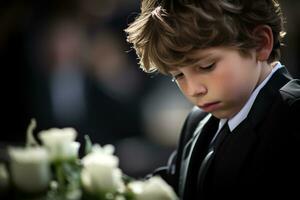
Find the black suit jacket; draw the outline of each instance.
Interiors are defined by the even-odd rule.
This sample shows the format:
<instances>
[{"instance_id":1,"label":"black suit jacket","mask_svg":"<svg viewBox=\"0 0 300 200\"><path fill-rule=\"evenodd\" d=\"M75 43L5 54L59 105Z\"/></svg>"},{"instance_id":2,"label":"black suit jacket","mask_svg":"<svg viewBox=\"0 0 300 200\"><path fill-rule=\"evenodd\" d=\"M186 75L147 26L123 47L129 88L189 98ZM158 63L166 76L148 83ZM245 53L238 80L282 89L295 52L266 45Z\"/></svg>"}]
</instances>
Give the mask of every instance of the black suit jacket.
<instances>
[{"instance_id":1,"label":"black suit jacket","mask_svg":"<svg viewBox=\"0 0 300 200\"><path fill-rule=\"evenodd\" d=\"M171 157L167 167L158 169L154 174L159 174L171 185L183 200L199 199L203 200L208 199L226 198L237 199L249 199L282 197L284 199L291 197L300 198L300 122L299 118L300 110L300 80L292 80L285 68L282 68L275 72L269 81L260 91L246 119L234 129L232 133L227 137L223 144L207 163L208 145L216 131L218 123L218 119L198 109L194 108L187 118L183 127L179 144L177 151Z\"/></svg>"}]
</instances>

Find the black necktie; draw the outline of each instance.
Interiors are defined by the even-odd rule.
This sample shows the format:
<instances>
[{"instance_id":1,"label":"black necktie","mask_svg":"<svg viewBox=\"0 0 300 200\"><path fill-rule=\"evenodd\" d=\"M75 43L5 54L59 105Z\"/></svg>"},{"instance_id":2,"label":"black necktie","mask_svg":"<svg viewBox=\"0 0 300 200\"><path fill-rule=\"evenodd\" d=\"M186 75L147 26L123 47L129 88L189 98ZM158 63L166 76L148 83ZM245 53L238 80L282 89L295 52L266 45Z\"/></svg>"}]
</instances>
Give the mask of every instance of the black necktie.
<instances>
[{"instance_id":1,"label":"black necktie","mask_svg":"<svg viewBox=\"0 0 300 200\"><path fill-rule=\"evenodd\" d=\"M207 172L215 154L220 145L222 145L222 144L226 137L227 136L229 135L230 131L227 121L223 126L219 132L216 137L214 137L209 146L208 151L200 167L199 173L198 176L198 185L200 190L200 194L203 190L204 182Z\"/></svg>"},{"instance_id":2,"label":"black necktie","mask_svg":"<svg viewBox=\"0 0 300 200\"><path fill-rule=\"evenodd\" d=\"M229 125L228 127L228 122L226 122L223 126L219 132L216 136L211 142L209 146L209 151L212 150L216 151L218 147L222 144L225 139L225 138L230 132Z\"/></svg>"}]
</instances>

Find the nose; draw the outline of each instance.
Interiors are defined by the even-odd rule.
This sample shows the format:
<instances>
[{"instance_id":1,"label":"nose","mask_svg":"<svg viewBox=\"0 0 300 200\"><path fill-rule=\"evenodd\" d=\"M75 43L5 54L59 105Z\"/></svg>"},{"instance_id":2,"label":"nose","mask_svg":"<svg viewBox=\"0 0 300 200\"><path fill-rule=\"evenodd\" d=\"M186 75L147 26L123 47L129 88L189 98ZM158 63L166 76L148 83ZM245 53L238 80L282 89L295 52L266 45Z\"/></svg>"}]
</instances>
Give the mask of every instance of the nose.
<instances>
[{"instance_id":1,"label":"nose","mask_svg":"<svg viewBox=\"0 0 300 200\"><path fill-rule=\"evenodd\" d=\"M187 83L187 94L192 97L196 97L201 96L207 93L207 88L204 84L197 80L189 80Z\"/></svg>"}]
</instances>

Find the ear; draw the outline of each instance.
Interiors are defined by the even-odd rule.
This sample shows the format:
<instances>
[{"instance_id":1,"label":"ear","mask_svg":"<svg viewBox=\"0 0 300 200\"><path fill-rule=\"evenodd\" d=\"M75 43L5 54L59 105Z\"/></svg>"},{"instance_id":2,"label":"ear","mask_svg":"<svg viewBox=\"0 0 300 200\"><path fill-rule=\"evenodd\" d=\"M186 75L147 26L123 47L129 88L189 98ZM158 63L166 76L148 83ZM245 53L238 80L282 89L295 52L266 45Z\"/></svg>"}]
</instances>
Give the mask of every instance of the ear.
<instances>
[{"instance_id":1,"label":"ear","mask_svg":"<svg viewBox=\"0 0 300 200\"><path fill-rule=\"evenodd\" d=\"M273 36L272 29L267 25L258 25L253 31L253 35L256 39L257 37L257 43L256 54L257 60L262 61L266 61L268 60L273 48Z\"/></svg>"}]
</instances>

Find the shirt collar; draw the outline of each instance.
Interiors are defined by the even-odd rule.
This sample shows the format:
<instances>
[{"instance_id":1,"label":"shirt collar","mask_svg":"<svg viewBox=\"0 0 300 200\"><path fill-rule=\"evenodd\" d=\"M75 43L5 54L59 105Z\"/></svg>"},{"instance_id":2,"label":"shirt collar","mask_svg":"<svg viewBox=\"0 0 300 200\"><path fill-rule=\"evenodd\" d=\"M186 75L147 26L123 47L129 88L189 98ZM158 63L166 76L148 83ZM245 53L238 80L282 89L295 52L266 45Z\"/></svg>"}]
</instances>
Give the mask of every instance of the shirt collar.
<instances>
[{"instance_id":1,"label":"shirt collar","mask_svg":"<svg viewBox=\"0 0 300 200\"><path fill-rule=\"evenodd\" d=\"M277 70L283 67L284 67L280 62L276 62L276 63L274 67L270 73L256 88L252 93L250 97L246 103L240 111L232 118L228 120L228 122L229 128L231 132L246 118L257 96L262 87L265 86L268 81ZM228 119L221 119L219 123L219 129L217 130L220 130L227 120Z\"/></svg>"}]
</instances>

